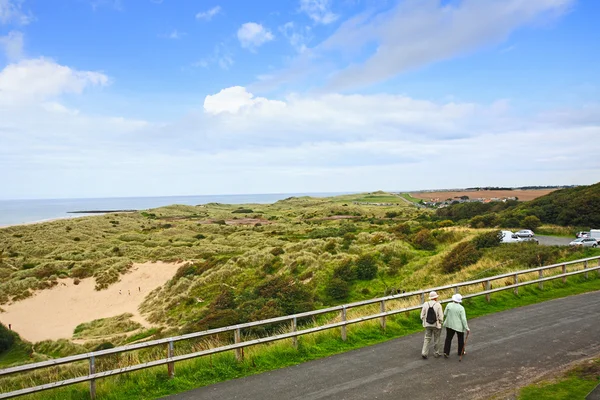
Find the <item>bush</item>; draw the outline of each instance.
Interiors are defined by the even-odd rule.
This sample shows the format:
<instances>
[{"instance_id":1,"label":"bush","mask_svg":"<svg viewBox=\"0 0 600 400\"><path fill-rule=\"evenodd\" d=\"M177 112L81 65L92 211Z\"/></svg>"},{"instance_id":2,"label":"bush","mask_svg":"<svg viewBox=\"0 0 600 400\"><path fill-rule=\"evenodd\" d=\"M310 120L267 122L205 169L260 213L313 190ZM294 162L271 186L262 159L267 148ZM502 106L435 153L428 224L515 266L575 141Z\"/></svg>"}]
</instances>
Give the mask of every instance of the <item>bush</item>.
<instances>
[{"instance_id":1,"label":"bush","mask_svg":"<svg viewBox=\"0 0 600 400\"><path fill-rule=\"evenodd\" d=\"M541 224L541 220L537 217L532 215L525 217L521 223L521 224L524 228L529 229L533 231L537 229Z\"/></svg>"},{"instance_id":2,"label":"bush","mask_svg":"<svg viewBox=\"0 0 600 400\"><path fill-rule=\"evenodd\" d=\"M464 267L471 265L477 262L482 255L472 242L461 242L451 252L446 255L442 261L442 270L446 273L450 273L459 271Z\"/></svg>"},{"instance_id":3,"label":"bush","mask_svg":"<svg viewBox=\"0 0 600 400\"><path fill-rule=\"evenodd\" d=\"M436 247L434 238L432 235L430 230L426 229L422 229L416 233L412 238L412 242L415 248L422 250L435 250Z\"/></svg>"},{"instance_id":4,"label":"bush","mask_svg":"<svg viewBox=\"0 0 600 400\"><path fill-rule=\"evenodd\" d=\"M14 343L15 338L13 333L4 325L0 322L0 353L1 353L11 348Z\"/></svg>"},{"instance_id":5,"label":"bush","mask_svg":"<svg viewBox=\"0 0 600 400\"><path fill-rule=\"evenodd\" d=\"M369 280L374 279L378 271L378 267L375 259L372 255L368 254L364 254L357 260L355 268L357 278L361 280Z\"/></svg>"},{"instance_id":6,"label":"bush","mask_svg":"<svg viewBox=\"0 0 600 400\"><path fill-rule=\"evenodd\" d=\"M286 252L280 247L275 247L269 252L274 256L278 256L283 254Z\"/></svg>"},{"instance_id":7,"label":"bush","mask_svg":"<svg viewBox=\"0 0 600 400\"><path fill-rule=\"evenodd\" d=\"M392 212L386 212L385 215L386 218L394 218L399 216L399 213L394 211L390 211Z\"/></svg>"},{"instance_id":8,"label":"bush","mask_svg":"<svg viewBox=\"0 0 600 400\"><path fill-rule=\"evenodd\" d=\"M356 278L356 272L354 268L353 269L353 264L351 259L346 259L339 265L334 268L333 274L333 278L336 278L347 281L351 281Z\"/></svg>"},{"instance_id":9,"label":"bush","mask_svg":"<svg viewBox=\"0 0 600 400\"><path fill-rule=\"evenodd\" d=\"M342 279L334 277L327 282L325 289L326 294L333 299L338 300L343 300L347 298L350 291L350 288L348 282Z\"/></svg>"},{"instance_id":10,"label":"bush","mask_svg":"<svg viewBox=\"0 0 600 400\"><path fill-rule=\"evenodd\" d=\"M454 225L454 222L451 220L443 220L438 223L438 227L442 228L445 227L449 227Z\"/></svg>"},{"instance_id":11,"label":"bush","mask_svg":"<svg viewBox=\"0 0 600 400\"><path fill-rule=\"evenodd\" d=\"M473 239L473 243L478 250L485 248L489 248L498 246L501 244L502 236L501 231L490 231L492 232L487 232L479 235Z\"/></svg>"},{"instance_id":12,"label":"bush","mask_svg":"<svg viewBox=\"0 0 600 400\"><path fill-rule=\"evenodd\" d=\"M254 211L252 209L240 208L233 211L231 212L234 213L253 213Z\"/></svg>"}]
</instances>

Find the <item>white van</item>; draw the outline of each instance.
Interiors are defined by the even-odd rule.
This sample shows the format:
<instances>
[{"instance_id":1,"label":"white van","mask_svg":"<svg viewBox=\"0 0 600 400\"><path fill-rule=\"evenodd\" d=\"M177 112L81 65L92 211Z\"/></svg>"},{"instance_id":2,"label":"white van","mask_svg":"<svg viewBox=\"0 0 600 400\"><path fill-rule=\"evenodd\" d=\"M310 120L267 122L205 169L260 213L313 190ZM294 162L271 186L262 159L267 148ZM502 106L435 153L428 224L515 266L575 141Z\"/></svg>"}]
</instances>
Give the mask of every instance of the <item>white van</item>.
<instances>
[{"instance_id":1,"label":"white van","mask_svg":"<svg viewBox=\"0 0 600 400\"><path fill-rule=\"evenodd\" d=\"M599 243L600 241L600 229L591 229L589 233L589 237L596 239Z\"/></svg>"},{"instance_id":2,"label":"white van","mask_svg":"<svg viewBox=\"0 0 600 400\"><path fill-rule=\"evenodd\" d=\"M504 230L500 232L502 233L501 243L514 243L521 242L524 240L518 236L514 233L510 231L506 231Z\"/></svg>"}]
</instances>

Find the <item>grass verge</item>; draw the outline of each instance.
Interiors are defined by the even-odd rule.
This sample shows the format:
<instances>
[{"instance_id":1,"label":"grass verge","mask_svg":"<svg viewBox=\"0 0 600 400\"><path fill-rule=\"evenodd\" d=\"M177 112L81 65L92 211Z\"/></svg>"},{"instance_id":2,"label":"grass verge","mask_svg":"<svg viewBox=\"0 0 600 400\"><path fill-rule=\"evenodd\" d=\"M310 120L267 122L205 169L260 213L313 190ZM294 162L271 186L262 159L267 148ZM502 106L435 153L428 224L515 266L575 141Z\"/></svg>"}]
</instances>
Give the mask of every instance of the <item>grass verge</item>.
<instances>
[{"instance_id":1,"label":"grass verge","mask_svg":"<svg viewBox=\"0 0 600 400\"><path fill-rule=\"evenodd\" d=\"M339 339L339 329L299 338L298 350L292 347L289 340L247 349L244 362L236 362L234 355L230 352L176 364L176 375L174 379L167 379L166 366L158 367L105 379L97 382L98 399L152 399L231 379L239 378L285 367L371 345L421 331L422 327L417 313L413 312L409 315L404 314L389 317L386 331L382 333L376 321L348 327L348 339L345 343ZM600 280L596 273L591 273L587 281L583 276L571 277L566 284L559 280L545 283L545 287L542 291L535 285L519 288L519 295L515 295L510 291L493 294L488 304L483 296L473 299L466 299L464 303L469 319L509 309L600 289ZM28 399L89 399L88 384L81 384L24 397Z\"/></svg>"},{"instance_id":2,"label":"grass verge","mask_svg":"<svg viewBox=\"0 0 600 400\"><path fill-rule=\"evenodd\" d=\"M593 360L589 360L582 364L570 370L560 377L551 381L544 381L524 387L520 391L518 398L520 400L584 400L589 393L600 383L600 358Z\"/></svg>"}]
</instances>

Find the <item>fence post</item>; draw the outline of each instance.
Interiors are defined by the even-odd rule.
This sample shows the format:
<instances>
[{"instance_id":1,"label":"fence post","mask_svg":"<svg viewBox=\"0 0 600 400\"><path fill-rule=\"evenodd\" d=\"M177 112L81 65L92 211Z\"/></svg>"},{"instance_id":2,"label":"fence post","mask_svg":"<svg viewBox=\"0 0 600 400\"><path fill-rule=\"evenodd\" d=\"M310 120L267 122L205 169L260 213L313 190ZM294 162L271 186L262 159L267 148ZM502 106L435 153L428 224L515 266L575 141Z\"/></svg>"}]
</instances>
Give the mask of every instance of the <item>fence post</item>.
<instances>
[{"instance_id":1,"label":"fence post","mask_svg":"<svg viewBox=\"0 0 600 400\"><path fill-rule=\"evenodd\" d=\"M168 375L169 379L170 379L174 378L175 372L174 368L175 364L174 362L170 362L167 364L168 368ZM170 358L174 357L174 345L173 341L169 341L168 344L167 353L167 357Z\"/></svg>"},{"instance_id":2,"label":"fence post","mask_svg":"<svg viewBox=\"0 0 600 400\"><path fill-rule=\"evenodd\" d=\"M381 328L385 331L386 327L386 317L384 316L383 315L380 319L380 324ZM385 300L382 300L380 303L380 307L381 313L384 313L386 311Z\"/></svg>"},{"instance_id":3,"label":"fence post","mask_svg":"<svg viewBox=\"0 0 600 400\"><path fill-rule=\"evenodd\" d=\"M297 319L295 316L292 320L291 325L291 330L292 332L296 332L297 328ZM298 338L299 337L295 336L292 339L292 343L294 348L297 349L298 347Z\"/></svg>"},{"instance_id":4,"label":"fence post","mask_svg":"<svg viewBox=\"0 0 600 400\"><path fill-rule=\"evenodd\" d=\"M347 339L346 325L342 325L341 328L341 337L343 341L346 341ZM346 321L346 308L347 307L343 306L341 312L341 321Z\"/></svg>"},{"instance_id":5,"label":"fence post","mask_svg":"<svg viewBox=\"0 0 600 400\"><path fill-rule=\"evenodd\" d=\"M420 295L420 300L421 304L424 304L425 302L425 295L423 291Z\"/></svg>"},{"instance_id":6,"label":"fence post","mask_svg":"<svg viewBox=\"0 0 600 400\"><path fill-rule=\"evenodd\" d=\"M517 285L519 283L518 274L515 274L514 277L514 284ZM518 286L515 286L514 290L514 294L517 295L518 295Z\"/></svg>"},{"instance_id":7,"label":"fence post","mask_svg":"<svg viewBox=\"0 0 600 400\"><path fill-rule=\"evenodd\" d=\"M539 278L542 279L543 277L543 270L539 270ZM539 289L541 289L542 291L544 284L543 286L543 282L539 282Z\"/></svg>"},{"instance_id":8,"label":"fence post","mask_svg":"<svg viewBox=\"0 0 600 400\"><path fill-rule=\"evenodd\" d=\"M455 286L454 289L454 293L457 294L459 293L459 289L458 286Z\"/></svg>"},{"instance_id":9,"label":"fence post","mask_svg":"<svg viewBox=\"0 0 600 400\"><path fill-rule=\"evenodd\" d=\"M588 267L588 263L587 259L584 263L584 269L587 269ZM584 276L587 280L588 278L588 274L587 270L584 274Z\"/></svg>"},{"instance_id":10,"label":"fence post","mask_svg":"<svg viewBox=\"0 0 600 400\"><path fill-rule=\"evenodd\" d=\"M566 272L566 266L564 263L562 266L562 273L565 274ZM566 283L567 277L565 276L564 275L562 279L563 283Z\"/></svg>"},{"instance_id":11,"label":"fence post","mask_svg":"<svg viewBox=\"0 0 600 400\"><path fill-rule=\"evenodd\" d=\"M487 280L486 283L486 291L489 291L491 287L491 285L489 280ZM488 293L486 293L486 300L489 304L490 300L490 294Z\"/></svg>"},{"instance_id":12,"label":"fence post","mask_svg":"<svg viewBox=\"0 0 600 400\"><path fill-rule=\"evenodd\" d=\"M242 361L243 359L243 348L236 348L235 351L236 360L238 361ZM241 335L240 328L237 328L234 332L234 340L236 344L241 342Z\"/></svg>"},{"instance_id":13,"label":"fence post","mask_svg":"<svg viewBox=\"0 0 600 400\"><path fill-rule=\"evenodd\" d=\"M96 388L95 379L91 379L90 382L90 396L91 400L95 400L96 398ZM90 375L95 374L95 357L92 355L89 360L89 373Z\"/></svg>"}]
</instances>

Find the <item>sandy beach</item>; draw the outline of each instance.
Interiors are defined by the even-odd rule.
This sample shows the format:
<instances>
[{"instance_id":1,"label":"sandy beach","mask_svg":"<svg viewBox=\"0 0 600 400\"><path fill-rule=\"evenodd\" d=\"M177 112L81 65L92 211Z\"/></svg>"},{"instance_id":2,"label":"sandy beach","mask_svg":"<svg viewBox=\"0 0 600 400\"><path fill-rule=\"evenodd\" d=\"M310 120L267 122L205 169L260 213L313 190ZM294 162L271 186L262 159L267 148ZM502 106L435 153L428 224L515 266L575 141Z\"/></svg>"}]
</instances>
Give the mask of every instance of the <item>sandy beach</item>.
<instances>
[{"instance_id":1,"label":"sandy beach","mask_svg":"<svg viewBox=\"0 0 600 400\"><path fill-rule=\"evenodd\" d=\"M163 285L172 278L182 263L149 262L141 264L134 264L129 273L122 275L120 281L101 291L94 291L95 282L93 278L84 279L76 286L71 279L61 279L56 287L37 292L34 296L10 305L1 305L5 312L0 313L0 322L7 326L11 324L12 328L28 341L35 342L49 339L54 340L72 337L75 327L84 322L130 313L134 315L132 319L147 327L151 325L139 314L138 307L152 290Z\"/></svg>"}]
</instances>

